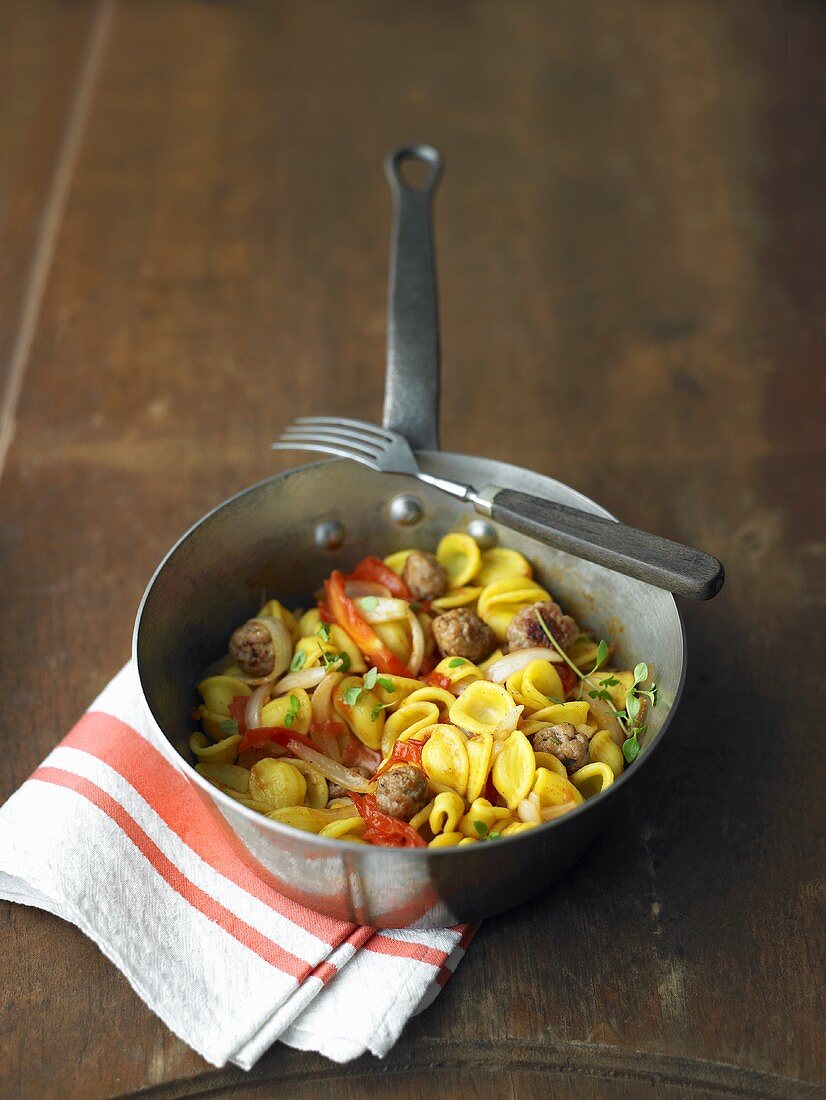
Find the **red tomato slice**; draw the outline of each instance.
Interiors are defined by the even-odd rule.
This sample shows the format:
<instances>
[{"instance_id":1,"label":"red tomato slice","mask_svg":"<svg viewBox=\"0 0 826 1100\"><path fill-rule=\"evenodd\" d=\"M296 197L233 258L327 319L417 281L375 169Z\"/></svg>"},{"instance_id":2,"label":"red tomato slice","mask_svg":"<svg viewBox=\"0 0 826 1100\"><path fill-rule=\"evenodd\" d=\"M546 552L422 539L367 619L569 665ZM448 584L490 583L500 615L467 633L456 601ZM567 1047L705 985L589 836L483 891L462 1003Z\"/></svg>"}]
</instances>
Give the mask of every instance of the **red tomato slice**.
<instances>
[{"instance_id":1,"label":"red tomato slice","mask_svg":"<svg viewBox=\"0 0 826 1100\"><path fill-rule=\"evenodd\" d=\"M376 556L367 556L359 562L351 574L349 578L379 583L388 588L393 596L407 601L411 601L411 594L404 580Z\"/></svg>"},{"instance_id":2,"label":"red tomato slice","mask_svg":"<svg viewBox=\"0 0 826 1100\"><path fill-rule=\"evenodd\" d=\"M342 627L364 655L380 672L400 676L409 676L409 671L403 663L384 643L379 636L358 612L355 603L346 596L344 589L344 577L337 569L325 583L326 601L335 622Z\"/></svg>"},{"instance_id":3,"label":"red tomato slice","mask_svg":"<svg viewBox=\"0 0 826 1100\"><path fill-rule=\"evenodd\" d=\"M364 839L378 846L399 847L423 847L427 845L422 837L406 823L383 813L379 810L374 795L359 795L352 792L348 792L366 826Z\"/></svg>"}]
</instances>

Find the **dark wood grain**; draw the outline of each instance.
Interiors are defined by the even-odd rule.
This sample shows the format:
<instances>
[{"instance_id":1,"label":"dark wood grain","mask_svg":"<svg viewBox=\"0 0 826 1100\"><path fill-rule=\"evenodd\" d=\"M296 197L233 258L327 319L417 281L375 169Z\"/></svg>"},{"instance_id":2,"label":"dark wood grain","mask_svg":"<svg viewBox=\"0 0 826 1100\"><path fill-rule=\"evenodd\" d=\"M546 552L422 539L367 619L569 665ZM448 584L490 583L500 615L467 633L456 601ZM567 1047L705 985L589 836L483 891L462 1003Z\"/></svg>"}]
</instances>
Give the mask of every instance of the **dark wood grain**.
<instances>
[{"instance_id":1,"label":"dark wood grain","mask_svg":"<svg viewBox=\"0 0 826 1100\"><path fill-rule=\"evenodd\" d=\"M116 3L39 315L0 491L0 679L7 750L0 758L0 797L22 781L126 657L136 602L155 563L184 527L230 492L288 464L266 450L277 429L299 413L380 416L390 201L379 163L387 149L412 138L436 143L449 160L437 213L444 374L443 445L533 467L574 485L632 524L709 549L727 564L727 588L711 605L686 607L690 677L677 725L592 853L547 897L485 924L456 977L382 1063L366 1058L345 1068L275 1045L250 1075L207 1067L146 1010L119 974L78 931L39 911L0 906L0 1095L14 1097L149 1095L346 1096L813 1096L825 1080L822 1036L823 768L819 738L824 553L822 71L826 22L821 5L686 0L566 3L180 3ZM34 3L23 7L30 63L0 70L19 103L0 128L17 136L0 157L0 183L18 211L2 229L13 259L5 274L0 350L12 348L42 201L83 52L102 9Z\"/></svg>"}]
</instances>

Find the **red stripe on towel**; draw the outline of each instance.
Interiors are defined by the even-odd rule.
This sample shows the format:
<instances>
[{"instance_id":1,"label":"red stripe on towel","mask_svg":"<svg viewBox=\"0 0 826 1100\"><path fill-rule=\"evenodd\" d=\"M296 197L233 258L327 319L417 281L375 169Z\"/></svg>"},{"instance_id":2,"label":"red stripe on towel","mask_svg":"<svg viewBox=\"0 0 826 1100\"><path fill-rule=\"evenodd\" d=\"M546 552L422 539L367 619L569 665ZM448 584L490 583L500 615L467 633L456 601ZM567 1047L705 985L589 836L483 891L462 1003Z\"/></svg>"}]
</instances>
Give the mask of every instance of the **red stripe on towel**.
<instances>
[{"instance_id":1,"label":"red stripe on towel","mask_svg":"<svg viewBox=\"0 0 826 1100\"><path fill-rule=\"evenodd\" d=\"M36 770L31 778L71 790L86 799L113 820L164 880L189 904L262 959L301 982L313 968L303 960L282 948L231 912L187 879L177 867L169 860L120 803L91 781L61 769L47 766Z\"/></svg>"},{"instance_id":2,"label":"red stripe on towel","mask_svg":"<svg viewBox=\"0 0 826 1100\"><path fill-rule=\"evenodd\" d=\"M216 808L206 801L178 769L134 729L113 716L99 712L88 712L65 738L62 745L86 752L112 767L134 788L182 841L211 867L272 909L330 945L335 946L345 939L354 926L314 912L286 897L269 884L245 862L246 853L239 851L240 843Z\"/></svg>"}]
</instances>

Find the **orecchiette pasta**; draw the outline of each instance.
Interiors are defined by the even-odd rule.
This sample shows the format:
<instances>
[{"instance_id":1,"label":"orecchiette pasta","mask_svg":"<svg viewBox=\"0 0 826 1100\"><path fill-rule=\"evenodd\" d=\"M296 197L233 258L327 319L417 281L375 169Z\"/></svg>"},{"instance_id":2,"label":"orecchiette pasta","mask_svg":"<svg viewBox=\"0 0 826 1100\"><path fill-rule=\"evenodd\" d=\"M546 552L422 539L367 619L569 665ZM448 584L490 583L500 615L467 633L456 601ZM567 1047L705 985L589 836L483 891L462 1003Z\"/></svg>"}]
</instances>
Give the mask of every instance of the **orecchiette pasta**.
<instances>
[{"instance_id":1,"label":"orecchiette pasta","mask_svg":"<svg viewBox=\"0 0 826 1100\"><path fill-rule=\"evenodd\" d=\"M565 815L612 784L638 753L647 710L657 702L647 665L612 670L613 646L592 636L559 608L522 553L506 547L481 548L467 532L448 532L431 555L409 549L363 559L347 577L334 570L313 607L292 611L273 598L232 634L229 656L211 666L197 686L201 701L194 714L201 727L190 735L189 746L198 774L229 797L280 824L339 841L408 847L452 848L515 836Z\"/></svg>"}]
</instances>

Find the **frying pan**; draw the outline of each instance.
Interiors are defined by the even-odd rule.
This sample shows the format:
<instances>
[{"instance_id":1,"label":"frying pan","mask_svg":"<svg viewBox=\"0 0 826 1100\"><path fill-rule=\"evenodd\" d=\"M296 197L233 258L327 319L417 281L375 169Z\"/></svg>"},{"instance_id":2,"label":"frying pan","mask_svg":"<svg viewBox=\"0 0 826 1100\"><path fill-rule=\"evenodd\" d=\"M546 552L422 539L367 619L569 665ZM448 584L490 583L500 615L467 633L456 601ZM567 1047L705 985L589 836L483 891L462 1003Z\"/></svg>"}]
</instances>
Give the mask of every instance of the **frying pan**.
<instances>
[{"instance_id":1,"label":"frying pan","mask_svg":"<svg viewBox=\"0 0 826 1100\"><path fill-rule=\"evenodd\" d=\"M149 583L137 614L132 651L148 715L161 737L162 748L214 810L215 828L225 831L259 873L287 895L329 916L377 927L436 927L478 919L509 909L546 889L580 858L664 736L680 699L686 664L684 629L672 594L562 552L473 515L464 504L404 475L380 474L345 460L317 462L269 478L229 498L197 522L166 555ZM401 850L349 843L294 830L240 805L202 778L186 760L196 684L204 669L223 655L232 630L259 610L262 589L291 606L307 606L321 579L335 567L347 572L361 557L413 546L431 550L446 531L468 529L486 545L498 543L520 550L534 565L536 576L580 622L617 643L616 666L627 667L646 659L661 690L637 760L607 789L559 819L508 838L454 848ZM441 170L441 158L429 145L397 150L386 160L395 206L391 263L384 424L406 436L426 473L472 484L495 484L614 519L603 507L568 486L535 472L485 458L440 451L438 438L439 348L431 202ZM426 183L416 188L403 175L407 159L431 166Z\"/></svg>"}]
</instances>

